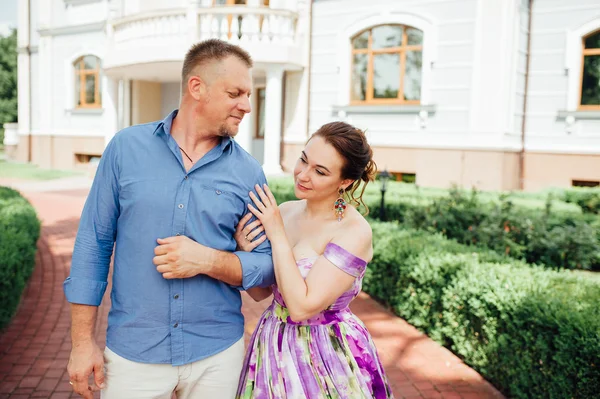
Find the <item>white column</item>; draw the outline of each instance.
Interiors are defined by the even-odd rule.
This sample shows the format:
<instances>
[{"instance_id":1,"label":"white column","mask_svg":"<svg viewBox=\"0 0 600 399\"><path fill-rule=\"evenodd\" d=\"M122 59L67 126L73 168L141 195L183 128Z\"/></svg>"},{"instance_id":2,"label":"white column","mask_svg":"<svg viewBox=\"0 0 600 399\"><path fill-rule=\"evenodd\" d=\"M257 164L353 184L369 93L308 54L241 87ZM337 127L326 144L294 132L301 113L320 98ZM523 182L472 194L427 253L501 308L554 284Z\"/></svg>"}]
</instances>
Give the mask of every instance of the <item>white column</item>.
<instances>
[{"instance_id":1,"label":"white column","mask_svg":"<svg viewBox=\"0 0 600 399\"><path fill-rule=\"evenodd\" d=\"M238 133L235 137L236 142L238 142L248 153L252 154L252 143L254 120L253 115L255 114L253 113L245 115L245 116L240 124Z\"/></svg>"},{"instance_id":2,"label":"white column","mask_svg":"<svg viewBox=\"0 0 600 399\"><path fill-rule=\"evenodd\" d=\"M52 121L52 116L57 105L53 98L51 86L53 81L53 59L52 47L53 41L52 36L39 36L38 53L39 65L44 66L38 69L39 95L39 130L42 135L51 135L54 127Z\"/></svg>"},{"instance_id":3,"label":"white column","mask_svg":"<svg viewBox=\"0 0 600 399\"><path fill-rule=\"evenodd\" d=\"M283 100L282 91L283 75L284 69L280 66L270 66L267 70L266 88L265 97L265 117L264 160L263 168L266 175L280 174L283 172L280 163L280 150L282 127L282 104Z\"/></svg>"},{"instance_id":4,"label":"white column","mask_svg":"<svg viewBox=\"0 0 600 399\"><path fill-rule=\"evenodd\" d=\"M187 30L188 41L190 45L198 41L199 35L198 12L197 10L198 4L197 0L189 0L189 1L186 13L187 25Z\"/></svg>"},{"instance_id":5,"label":"white column","mask_svg":"<svg viewBox=\"0 0 600 399\"><path fill-rule=\"evenodd\" d=\"M118 110L119 130L120 130L131 125L131 80L127 79L122 79L119 84L119 95Z\"/></svg>"},{"instance_id":6,"label":"white column","mask_svg":"<svg viewBox=\"0 0 600 399\"><path fill-rule=\"evenodd\" d=\"M518 50L517 43L515 36L518 32L519 17L518 0L477 0L477 18L474 38L475 46L472 75L470 114L470 125L472 133L500 135L513 130L511 124L513 111L511 106L514 95L514 82L516 75L514 60Z\"/></svg>"},{"instance_id":7,"label":"white column","mask_svg":"<svg viewBox=\"0 0 600 399\"><path fill-rule=\"evenodd\" d=\"M120 83L117 79L104 76L102 85L103 91L102 95L104 112L105 128L105 144L106 146L120 128L119 105L120 101L119 94Z\"/></svg>"},{"instance_id":8,"label":"white column","mask_svg":"<svg viewBox=\"0 0 600 399\"><path fill-rule=\"evenodd\" d=\"M252 154L252 142L254 135L254 131L256 124L256 117L258 117L257 110L252 106L252 112L245 115L242 121L239 126L239 130L237 135L235 137L236 142L238 142L248 153ZM256 94L255 89L253 85L252 90L253 94L250 100L250 104L252 105L253 99Z\"/></svg>"},{"instance_id":9,"label":"white column","mask_svg":"<svg viewBox=\"0 0 600 399\"><path fill-rule=\"evenodd\" d=\"M18 123L19 135L29 135L31 131L30 120L31 107L30 88L30 56L29 52L30 40L29 34L30 30L29 11L29 1L22 1L18 3L18 29L17 36L18 58Z\"/></svg>"}]
</instances>

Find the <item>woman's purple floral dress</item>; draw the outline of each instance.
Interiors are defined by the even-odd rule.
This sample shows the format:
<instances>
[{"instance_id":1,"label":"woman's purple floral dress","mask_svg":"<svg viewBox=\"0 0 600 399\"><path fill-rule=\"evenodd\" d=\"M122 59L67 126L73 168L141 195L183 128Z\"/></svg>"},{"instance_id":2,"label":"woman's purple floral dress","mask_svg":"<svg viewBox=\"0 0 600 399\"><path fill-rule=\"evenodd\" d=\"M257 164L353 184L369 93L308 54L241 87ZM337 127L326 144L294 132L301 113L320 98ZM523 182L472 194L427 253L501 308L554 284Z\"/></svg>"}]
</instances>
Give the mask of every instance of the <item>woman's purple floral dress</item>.
<instances>
[{"instance_id":1,"label":"woman's purple floral dress","mask_svg":"<svg viewBox=\"0 0 600 399\"><path fill-rule=\"evenodd\" d=\"M347 307L360 291L367 263L334 243L328 243L323 256L343 271L356 277L353 287L341 296L326 310L308 320L294 323L290 318L283 299L276 286L273 287L274 301L263 314L252 336L243 366L236 398L248 399L295 398L321 399L330 398L348 399L365 398L387 399L393 397L374 344L364 324ZM307 275L317 257L299 260L298 265L303 276Z\"/></svg>"}]
</instances>

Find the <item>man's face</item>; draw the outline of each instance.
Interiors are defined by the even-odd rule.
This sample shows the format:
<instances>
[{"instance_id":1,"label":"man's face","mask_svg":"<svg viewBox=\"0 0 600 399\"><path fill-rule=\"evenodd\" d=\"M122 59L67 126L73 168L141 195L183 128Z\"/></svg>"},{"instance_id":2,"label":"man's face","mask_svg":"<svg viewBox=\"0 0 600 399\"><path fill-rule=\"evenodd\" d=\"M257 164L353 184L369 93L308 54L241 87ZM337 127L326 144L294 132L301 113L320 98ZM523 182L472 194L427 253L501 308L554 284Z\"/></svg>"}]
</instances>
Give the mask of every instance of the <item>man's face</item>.
<instances>
[{"instance_id":1,"label":"man's face","mask_svg":"<svg viewBox=\"0 0 600 399\"><path fill-rule=\"evenodd\" d=\"M216 62L213 69L214 73L207 86L201 110L203 118L210 123L209 129L214 131L218 136L233 137L238 133L240 124L244 116L251 111L250 98L252 86L251 71L245 64L234 56L230 56L220 62Z\"/></svg>"}]
</instances>

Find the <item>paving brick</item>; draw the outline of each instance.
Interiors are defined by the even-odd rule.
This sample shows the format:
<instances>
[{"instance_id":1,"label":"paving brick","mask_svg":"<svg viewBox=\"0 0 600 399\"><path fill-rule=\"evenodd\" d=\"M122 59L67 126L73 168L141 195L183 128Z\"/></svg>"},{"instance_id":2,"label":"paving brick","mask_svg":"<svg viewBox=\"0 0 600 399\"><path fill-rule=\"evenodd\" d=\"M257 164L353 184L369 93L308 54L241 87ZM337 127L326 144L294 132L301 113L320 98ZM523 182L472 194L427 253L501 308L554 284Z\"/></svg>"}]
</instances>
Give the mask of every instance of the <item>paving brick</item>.
<instances>
[{"instance_id":1,"label":"paving brick","mask_svg":"<svg viewBox=\"0 0 600 399\"><path fill-rule=\"evenodd\" d=\"M70 352L70 310L62 290L62 283L69 271L74 240L81 211L87 194L86 190L75 190L66 192L23 192L34 206L43 222L36 258L36 266L24 293L19 309L13 320L0 335L0 398L46 398L55 399L78 398L68 383L66 368ZM350 307L364 323L372 334L396 398L455 399L472 397L502 399L502 395L449 351L443 348L403 320L394 316L366 294L362 292ZM246 320L245 339L246 344L254 327L270 300L256 303L243 292L243 312ZM105 332L109 302L108 291L99 310L96 337L100 346L104 346ZM97 391L93 397L99 398Z\"/></svg>"}]
</instances>

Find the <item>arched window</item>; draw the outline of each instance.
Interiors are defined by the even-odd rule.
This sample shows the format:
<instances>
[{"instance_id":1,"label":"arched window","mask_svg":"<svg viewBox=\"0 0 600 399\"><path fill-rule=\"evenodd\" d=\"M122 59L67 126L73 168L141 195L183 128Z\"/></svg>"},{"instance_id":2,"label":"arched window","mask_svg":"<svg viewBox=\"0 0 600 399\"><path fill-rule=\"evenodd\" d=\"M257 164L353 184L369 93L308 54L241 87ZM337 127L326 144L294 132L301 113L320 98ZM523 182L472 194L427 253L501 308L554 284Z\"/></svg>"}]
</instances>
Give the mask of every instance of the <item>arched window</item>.
<instances>
[{"instance_id":1,"label":"arched window","mask_svg":"<svg viewBox=\"0 0 600 399\"><path fill-rule=\"evenodd\" d=\"M75 80L74 85L75 91L74 95L76 108L97 108L101 107L100 73L101 62L98 57L91 55L87 55L79 58L74 62Z\"/></svg>"},{"instance_id":2,"label":"arched window","mask_svg":"<svg viewBox=\"0 0 600 399\"><path fill-rule=\"evenodd\" d=\"M582 63L581 93L580 100L580 109L600 109L600 30L599 30L588 35L583 38Z\"/></svg>"},{"instance_id":3,"label":"arched window","mask_svg":"<svg viewBox=\"0 0 600 399\"><path fill-rule=\"evenodd\" d=\"M410 104L420 104L421 94L422 67L423 31L409 26L396 24L374 26L352 37L351 104L385 104L389 103Z\"/></svg>"}]
</instances>

